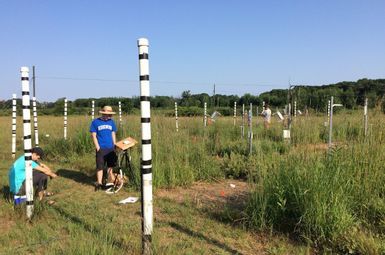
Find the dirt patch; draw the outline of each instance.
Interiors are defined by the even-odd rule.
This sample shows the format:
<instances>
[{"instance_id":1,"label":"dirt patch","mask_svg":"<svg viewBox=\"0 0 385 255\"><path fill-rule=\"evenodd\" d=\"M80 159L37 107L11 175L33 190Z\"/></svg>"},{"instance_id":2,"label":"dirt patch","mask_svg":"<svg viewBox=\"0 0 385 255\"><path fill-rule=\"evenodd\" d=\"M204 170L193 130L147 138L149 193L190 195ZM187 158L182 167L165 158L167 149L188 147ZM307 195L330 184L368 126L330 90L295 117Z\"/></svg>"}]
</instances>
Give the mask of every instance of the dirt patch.
<instances>
[{"instance_id":1,"label":"dirt patch","mask_svg":"<svg viewBox=\"0 0 385 255\"><path fill-rule=\"evenodd\" d=\"M247 182L236 180L222 180L224 181L210 183L202 182L198 182L187 188L185 187L180 187L172 189L167 189L157 190L155 195L161 198L167 198L175 201L181 203L188 201L192 201L196 203L197 207L220 207L225 205L229 205L233 207L238 207L243 205L246 199L251 187Z\"/></svg>"}]
</instances>

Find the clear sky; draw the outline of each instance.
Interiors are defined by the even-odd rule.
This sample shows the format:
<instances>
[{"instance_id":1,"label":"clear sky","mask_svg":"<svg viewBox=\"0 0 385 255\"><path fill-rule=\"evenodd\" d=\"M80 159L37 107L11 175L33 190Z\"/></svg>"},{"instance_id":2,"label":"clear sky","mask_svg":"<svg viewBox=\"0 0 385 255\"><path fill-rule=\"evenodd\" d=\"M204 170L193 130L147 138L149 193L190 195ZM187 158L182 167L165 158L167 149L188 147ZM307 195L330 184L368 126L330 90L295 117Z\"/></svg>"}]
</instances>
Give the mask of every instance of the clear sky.
<instances>
[{"instance_id":1,"label":"clear sky","mask_svg":"<svg viewBox=\"0 0 385 255\"><path fill-rule=\"evenodd\" d=\"M212 93L214 83L218 94L242 94L247 93L256 94L276 88L287 88L289 81L293 84L323 85L343 81L355 81L361 78L385 78L385 0L302 0L264 0L173 0L143 1L121 0L50 0L20 0L14 1L0 0L0 99L10 99L14 93L21 97L20 66L29 66L32 74L32 65L36 66L36 95L39 101L54 101L64 96L72 100L78 98L119 96L128 97L140 95L139 81L137 39L145 36L149 41L151 95L180 96L183 91L189 90L193 93Z\"/></svg>"}]
</instances>

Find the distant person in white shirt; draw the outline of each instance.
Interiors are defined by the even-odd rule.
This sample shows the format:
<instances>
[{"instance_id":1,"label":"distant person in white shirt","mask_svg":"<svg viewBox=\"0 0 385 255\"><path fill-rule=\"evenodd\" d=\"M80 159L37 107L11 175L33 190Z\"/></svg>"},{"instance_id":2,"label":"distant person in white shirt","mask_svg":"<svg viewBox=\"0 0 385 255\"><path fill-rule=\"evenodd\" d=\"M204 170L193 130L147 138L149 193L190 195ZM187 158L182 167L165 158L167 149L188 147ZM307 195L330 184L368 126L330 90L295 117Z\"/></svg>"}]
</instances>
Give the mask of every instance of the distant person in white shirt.
<instances>
[{"instance_id":1,"label":"distant person in white shirt","mask_svg":"<svg viewBox=\"0 0 385 255\"><path fill-rule=\"evenodd\" d=\"M271 111L268 105L269 104L265 104L264 109L261 113L262 117L263 115L264 121L264 127L265 129L269 129L271 121Z\"/></svg>"}]
</instances>

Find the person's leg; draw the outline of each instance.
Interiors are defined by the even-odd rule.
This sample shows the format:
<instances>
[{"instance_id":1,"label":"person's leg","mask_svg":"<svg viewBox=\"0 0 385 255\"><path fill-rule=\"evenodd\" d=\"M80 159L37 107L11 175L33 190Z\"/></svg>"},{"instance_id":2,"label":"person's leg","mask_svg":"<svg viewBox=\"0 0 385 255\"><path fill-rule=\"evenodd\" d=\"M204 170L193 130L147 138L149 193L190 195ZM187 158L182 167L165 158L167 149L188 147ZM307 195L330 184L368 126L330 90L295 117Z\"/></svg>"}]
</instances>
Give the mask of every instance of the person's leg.
<instances>
[{"instance_id":1,"label":"person's leg","mask_svg":"<svg viewBox=\"0 0 385 255\"><path fill-rule=\"evenodd\" d=\"M96 176L96 186L101 186L102 184L103 177L104 159L104 155L105 153L103 149L101 149L97 152L96 153L96 167L97 171ZM100 187L95 187L98 188Z\"/></svg>"},{"instance_id":2,"label":"person's leg","mask_svg":"<svg viewBox=\"0 0 385 255\"><path fill-rule=\"evenodd\" d=\"M115 177L113 173L113 167L117 166L116 165L117 160L117 156L114 150L112 148L105 156L105 160L107 163L108 171L107 169L108 182L114 183L113 182L115 181Z\"/></svg>"},{"instance_id":3,"label":"person's leg","mask_svg":"<svg viewBox=\"0 0 385 255\"><path fill-rule=\"evenodd\" d=\"M33 170L33 186L36 187L36 193L38 194L39 200L42 200L44 196L44 192L47 187L48 176L45 174L37 170Z\"/></svg>"}]
</instances>

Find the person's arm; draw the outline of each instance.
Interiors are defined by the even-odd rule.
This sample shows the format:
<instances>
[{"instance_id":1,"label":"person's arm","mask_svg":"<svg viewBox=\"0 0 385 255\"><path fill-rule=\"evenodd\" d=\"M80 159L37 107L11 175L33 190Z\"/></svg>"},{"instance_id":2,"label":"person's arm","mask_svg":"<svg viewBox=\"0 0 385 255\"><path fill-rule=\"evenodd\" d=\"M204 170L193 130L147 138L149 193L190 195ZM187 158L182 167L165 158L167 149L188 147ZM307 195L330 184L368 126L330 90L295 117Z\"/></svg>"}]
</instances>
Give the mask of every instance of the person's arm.
<instances>
[{"instance_id":1,"label":"person's arm","mask_svg":"<svg viewBox=\"0 0 385 255\"><path fill-rule=\"evenodd\" d=\"M116 145L116 134L113 130L112 132L112 136L113 144Z\"/></svg>"},{"instance_id":2,"label":"person's arm","mask_svg":"<svg viewBox=\"0 0 385 255\"><path fill-rule=\"evenodd\" d=\"M92 138L96 151L99 151L100 150L100 146L97 139L97 135L96 132L92 132L91 134Z\"/></svg>"},{"instance_id":3,"label":"person's arm","mask_svg":"<svg viewBox=\"0 0 385 255\"><path fill-rule=\"evenodd\" d=\"M57 176L49 167L44 164L40 163L39 165L34 168L34 169L39 171L42 172L48 176L49 176L53 178L57 177Z\"/></svg>"}]
</instances>

